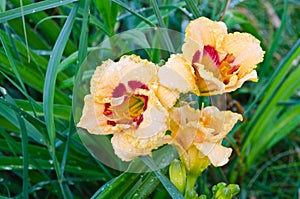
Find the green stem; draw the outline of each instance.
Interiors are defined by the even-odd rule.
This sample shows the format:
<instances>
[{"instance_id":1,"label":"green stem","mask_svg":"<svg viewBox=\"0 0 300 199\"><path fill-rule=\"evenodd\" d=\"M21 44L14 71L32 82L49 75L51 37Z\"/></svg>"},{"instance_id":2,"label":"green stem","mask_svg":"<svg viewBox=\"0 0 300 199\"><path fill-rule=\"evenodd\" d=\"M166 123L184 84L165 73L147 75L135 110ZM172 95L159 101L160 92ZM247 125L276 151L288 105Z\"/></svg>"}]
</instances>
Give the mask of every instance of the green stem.
<instances>
[{"instance_id":1,"label":"green stem","mask_svg":"<svg viewBox=\"0 0 300 199\"><path fill-rule=\"evenodd\" d=\"M186 191L190 190L194 190L194 188L196 181L198 177L194 175L190 174L187 174L187 178Z\"/></svg>"},{"instance_id":2,"label":"green stem","mask_svg":"<svg viewBox=\"0 0 300 199\"><path fill-rule=\"evenodd\" d=\"M185 198L188 199L196 199L198 196L197 192L194 189L196 181L198 177L199 176L189 173L187 175L187 179L185 191Z\"/></svg>"}]
</instances>

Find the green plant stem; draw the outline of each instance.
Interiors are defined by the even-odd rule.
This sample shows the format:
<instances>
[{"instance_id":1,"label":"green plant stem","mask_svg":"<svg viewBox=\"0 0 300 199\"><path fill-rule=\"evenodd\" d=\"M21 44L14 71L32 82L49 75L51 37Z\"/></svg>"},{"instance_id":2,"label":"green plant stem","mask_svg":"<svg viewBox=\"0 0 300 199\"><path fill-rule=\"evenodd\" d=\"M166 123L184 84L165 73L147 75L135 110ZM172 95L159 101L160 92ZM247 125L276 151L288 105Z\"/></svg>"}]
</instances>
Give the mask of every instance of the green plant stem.
<instances>
[{"instance_id":1,"label":"green plant stem","mask_svg":"<svg viewBox=\"0 0 300 199\"><path fill-rule=\"evenodd\" d=\"M194 175L190 174L187 174L187 179L186 188L186 192L192 190L194 190L195 184L197 180L198 177Z\"/></svg>"}]
</instances>

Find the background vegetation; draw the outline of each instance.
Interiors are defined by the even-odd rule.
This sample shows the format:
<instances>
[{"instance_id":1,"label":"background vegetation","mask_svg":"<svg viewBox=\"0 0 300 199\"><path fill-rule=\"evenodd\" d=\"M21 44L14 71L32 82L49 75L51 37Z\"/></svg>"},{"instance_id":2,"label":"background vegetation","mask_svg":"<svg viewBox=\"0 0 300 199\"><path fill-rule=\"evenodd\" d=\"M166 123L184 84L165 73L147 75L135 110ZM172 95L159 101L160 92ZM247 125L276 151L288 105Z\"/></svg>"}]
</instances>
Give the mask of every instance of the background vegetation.
<instances>
[{"instance_id":1,"label":"background vegetation","mask_svg":"<svg viewBox=\"0 0 300 199\"><path fill-rule=\"evenodd\" d=\"M0 163L0 198L12 197L25 198L171 198L154 173L138 174L122 173L106 167L92 157L83 145L77 134L72 115L72 91L76 74L91 47L96 46L106 38L126 30L142 27L152 26L165 27L182 32L189 21L202 15L216 20L221 17L226 6L227 1L215 0L151 0L147 1L131 0L47 0L43 1L25 0L0 0L0 7ZM264 62L257 67L260 79L258 83L249 83L228 97L228 107L235 111L244 112L245 121L236 126L224 143L232 146L235 152L227 166L218 169L211 167L198 179L197 192L209 194L210 187L220 181L239 184L242 188L239 198L298 198L300 193L300 102L300 68L299 64L300 44L300 2L296 0L232 0L223 19L231 31L249 32L259 38L266 53Z\"/></svg>"}]
</instances>

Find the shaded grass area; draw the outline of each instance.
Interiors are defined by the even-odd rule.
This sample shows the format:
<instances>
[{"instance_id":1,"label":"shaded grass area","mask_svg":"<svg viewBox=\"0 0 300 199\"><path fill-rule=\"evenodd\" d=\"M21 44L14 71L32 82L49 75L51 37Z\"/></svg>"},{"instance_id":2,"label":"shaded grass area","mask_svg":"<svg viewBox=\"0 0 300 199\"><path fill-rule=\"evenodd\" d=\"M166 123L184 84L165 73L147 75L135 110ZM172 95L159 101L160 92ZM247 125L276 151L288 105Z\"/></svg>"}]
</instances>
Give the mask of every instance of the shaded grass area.
<instances>
[{"instance_id":1,"label":"shaded grass area","mask_svg":"<svg viewBox=\"0 0 300 199\"><path fill-rule=\"evenodd\" d=\"M103 165L92 157L78 137L72 115L72 104L73 88L76 75L87 54L106 38L126 30L145 27L164 27L184 33L184 29L190 20L200 16L205 16L216 20L220 18L226 6L226 1L213 0L157 1L120 0L82 1L73 0L57 1L44 1L22 0L23 7L18 0L2 0L0 4L0 86L0 196L7 197L38 198L90 198L107 198L116 192L128 198L170 198L168 193L153 173L135 174L121 173ZM239 184L242 190L240 198L296 198L300 187L299 178L300 160L299 156L300 130L299 122L300 116L300 84L298 78L300 74L299 60L300 50L300 4L296 1L261 1L231 1L223 20L228 26L230 32L237 31L248 32L259 38L266 53L264 62L257 67L260 80L257 84L248 83L230 96L244 108L246 121L236 126L226 141L235 151L228 165L218 169L211 167L198 180L197 192L209 194L208 188L220 181ZM158 62L165 56L157 52L152 52L149 57ZM239 107L235 106L231 108L237 111ZM103 189L98 189L107 182Z\"/></svg>"}]
</instances>

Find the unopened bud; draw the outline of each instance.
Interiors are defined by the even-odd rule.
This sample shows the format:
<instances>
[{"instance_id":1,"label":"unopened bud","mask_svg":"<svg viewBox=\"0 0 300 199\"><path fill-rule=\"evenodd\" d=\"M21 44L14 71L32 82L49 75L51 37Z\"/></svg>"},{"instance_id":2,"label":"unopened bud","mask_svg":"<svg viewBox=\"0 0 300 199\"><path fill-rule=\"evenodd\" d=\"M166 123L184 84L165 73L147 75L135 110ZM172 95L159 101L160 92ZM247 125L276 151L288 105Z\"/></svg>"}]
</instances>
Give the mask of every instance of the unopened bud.
<instances>
[{"instance_id":1,"label":"unopened bud","mask_svg":"<svg viewBox=\"0 0 300 199\"><path fill-rule=\"evenodd\" d=\"M177 159L175 159L171 164L169 168L169 174L171 182L174 184L181 193L184 193L186 184L186 169L184 165Z\"/></svg>"}]
</instances>

